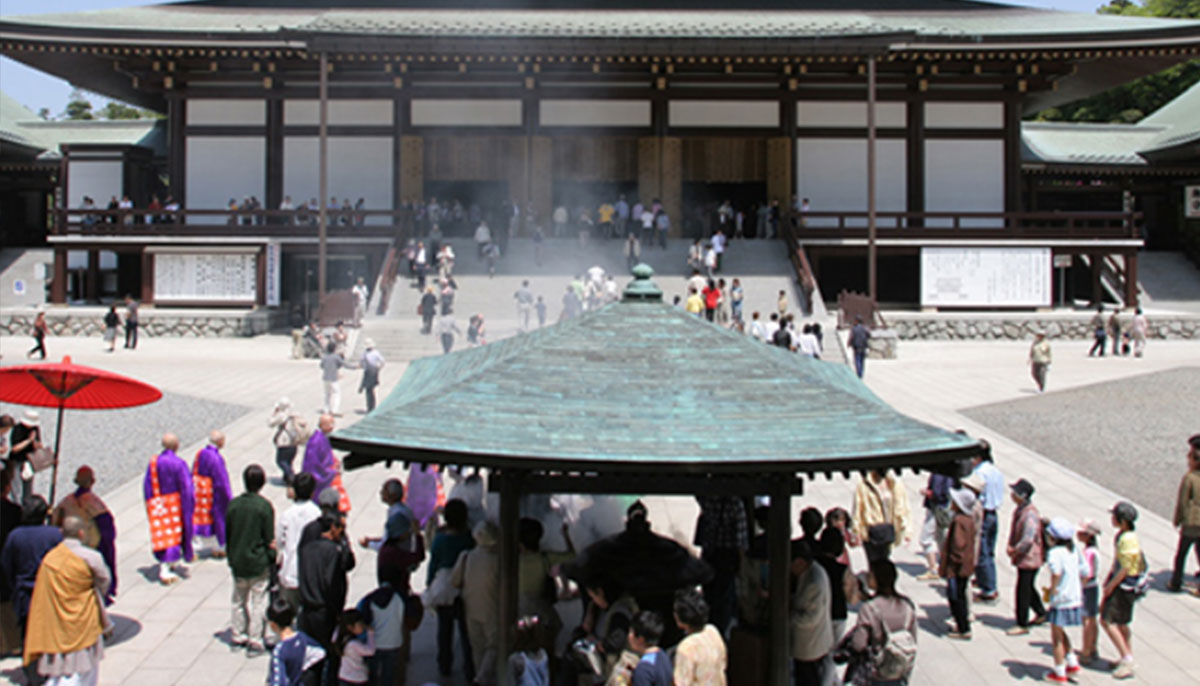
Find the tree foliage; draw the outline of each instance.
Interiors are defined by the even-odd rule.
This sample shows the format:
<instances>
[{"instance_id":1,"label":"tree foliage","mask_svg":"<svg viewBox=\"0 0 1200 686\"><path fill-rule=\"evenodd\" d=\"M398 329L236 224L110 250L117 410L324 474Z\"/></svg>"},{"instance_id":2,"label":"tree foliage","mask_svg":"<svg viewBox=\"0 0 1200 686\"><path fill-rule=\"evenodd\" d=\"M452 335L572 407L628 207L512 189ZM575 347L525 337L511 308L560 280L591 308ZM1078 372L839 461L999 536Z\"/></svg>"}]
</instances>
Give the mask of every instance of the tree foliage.
<instances>
[{"instance_id":1,"label":"tree foliage","mask_svg":"<svg viewBox=\"0 0 1200 686\"><path fill-rule=\"evenodd\" d=\"M1040 121L1108 122L1131 123L1139 120L1177 97L1200 80L1200 60L1192 60L1144 77L1088 98L1038 112L1030 118ZM1098 13L1131 16L1182 18L1200 18L1200 0L1143 0L1140 4L1130 0L1112 0L1098 9Z\"/></svg>"},{"instance_id":2,"label":"tree foliage","mask_svg":"<svg viewBox=\"0 0 1200 686\"><path fill-rule=\"evenodd\" d=\"M96 118L93 112L93 107L91 103L80 90L76 89L71 94L63 115L66 120L92 120Z\"/></svg>"},{"instance_id":3,"label":"tree foliage","mask_svg":"<svg viewBox=\"0 0 1200 686\"><path fill-rule=\"evenodd\" d=\"M142 111L135 107L129 106L118 102L112 101L100 110L100 114L104 119L113 120L123 120L138 119L142 118Z\"/></svg>"}]
</instances>

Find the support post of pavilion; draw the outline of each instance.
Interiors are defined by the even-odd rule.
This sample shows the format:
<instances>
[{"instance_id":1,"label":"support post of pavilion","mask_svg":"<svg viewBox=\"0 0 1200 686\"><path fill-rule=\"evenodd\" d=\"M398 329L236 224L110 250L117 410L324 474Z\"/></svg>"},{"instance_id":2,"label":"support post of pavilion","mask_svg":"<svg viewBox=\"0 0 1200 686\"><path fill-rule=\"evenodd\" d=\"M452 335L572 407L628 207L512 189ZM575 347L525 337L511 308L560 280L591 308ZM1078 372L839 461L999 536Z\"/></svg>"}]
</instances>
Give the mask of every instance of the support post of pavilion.
<instances>
[{"instance_id":1,"label":"support post of pavilion","mask_svg":"<svg viewBox=\"0 0 1200 686\"><path fill-rule=\"evenodd\" d=\"M514 641L514 630L518 610L519 556L517 536L519 518L520 476L509 471L499 475L500 512L499 517L500 526L499 557L500 572L499 581L499 605L498 650L496 655L498 682L501 686L507 686L512 682L507 670L507 658Z\"/></svg>"},{"instance_id":2,"label":"support post of pavilion","mask_svg":"<svg viewBox=\"0 0 1200 686\"><path fill-rule=\"evenodd\" d=\"M876 170L876 59L872 56L867 61L867 172L868 246L868 294L872 301L878 302L877 281Z\"/></svg>"},{"instance_id":3,"label":"support post of pavilion","mask_svg":"<svg viewBox=\"0 0 1200 686\"><path fill-rule=\"evenodd\" d=\"M327 263L328 189L328 76L329 65L327 53L323 50L320 54L319 69L319 133L318 140L319 194L318 277L318 291L317 306L326 293L327 283Z\"/></svg>"},{"instance_id":4,"label":"support post of pavilion","mask_svg":"<svg viewBox=\"0 0 1200 686\"><path fill-rule=\"evenodd\" d=\"M771 481L768 529L768 562L769 566L768 595L771 600L769 618L769 660L768 683L774 686L785 686L790 683L790 667L791 657L789 608L790 604L789 583L791 553L790 549L792 480L780 478ZM777 599L789 599L781 602Z\"/></svg>"}]
</instances>

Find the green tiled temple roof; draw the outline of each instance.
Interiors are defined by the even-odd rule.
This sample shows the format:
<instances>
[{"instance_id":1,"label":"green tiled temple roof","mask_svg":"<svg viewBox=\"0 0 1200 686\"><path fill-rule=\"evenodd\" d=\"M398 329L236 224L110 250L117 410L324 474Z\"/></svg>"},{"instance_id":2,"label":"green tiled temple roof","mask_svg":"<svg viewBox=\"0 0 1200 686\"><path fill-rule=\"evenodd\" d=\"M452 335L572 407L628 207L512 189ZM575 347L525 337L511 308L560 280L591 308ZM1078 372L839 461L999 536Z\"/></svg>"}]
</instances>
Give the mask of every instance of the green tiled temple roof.
<instances>
[{"instance_id":1,"label":"green tiled temple roof","mask_svg":"<svg viewBox=\"0 0 1200 686\"><path fill-rule=\"evenodd\" d=\"M878 399L843 365L808 359L721 328L658 301L627 299L569 321L476 348L414 361L393 392L372 414L333 435L334 447L377 458L545 470L607 470L725 474L855 470L874 466L933 465L976 452L976 441L908 418Z\"/></svg>"}]
</instances>

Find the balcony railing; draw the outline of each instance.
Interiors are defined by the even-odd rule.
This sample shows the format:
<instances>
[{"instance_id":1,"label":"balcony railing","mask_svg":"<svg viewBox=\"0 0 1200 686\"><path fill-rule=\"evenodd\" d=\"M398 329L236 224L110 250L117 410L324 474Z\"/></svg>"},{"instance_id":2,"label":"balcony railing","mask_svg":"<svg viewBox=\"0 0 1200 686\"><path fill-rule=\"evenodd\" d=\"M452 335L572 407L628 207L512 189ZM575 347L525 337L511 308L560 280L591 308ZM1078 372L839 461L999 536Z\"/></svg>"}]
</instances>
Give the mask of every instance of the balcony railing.
<instances>
[{"instance_id":1,"label":"balcony railing","mask_svg":"<svg viewBox=\"0 0 1200 686\"><path fill-rule=\"evenodd\" d=\"M316 236L318 231L318 212L306 210L216 210L210 209L148 210L69 209L56 212L54 235L113 236L240 236L249 235L277 237ZM327 229L330 236L345 237L394 237L412 227L412 210L328 210L327 215Z\"/></svg>"},{"instance_id":2,"label":"balcony railing","mask_svg":"<svg viewBox=\"0 0 1200 686\"><path fill-rule=\"evenodd\" d=\"M1142 213L1102 212L878 212L876 216L877 238L944 239L951 238L1104 239L1141 239ZM822 238L867 238L868 212L812 212L792 215L799 219L797 228L799 240Z\"/></svg>"}]
</instances>

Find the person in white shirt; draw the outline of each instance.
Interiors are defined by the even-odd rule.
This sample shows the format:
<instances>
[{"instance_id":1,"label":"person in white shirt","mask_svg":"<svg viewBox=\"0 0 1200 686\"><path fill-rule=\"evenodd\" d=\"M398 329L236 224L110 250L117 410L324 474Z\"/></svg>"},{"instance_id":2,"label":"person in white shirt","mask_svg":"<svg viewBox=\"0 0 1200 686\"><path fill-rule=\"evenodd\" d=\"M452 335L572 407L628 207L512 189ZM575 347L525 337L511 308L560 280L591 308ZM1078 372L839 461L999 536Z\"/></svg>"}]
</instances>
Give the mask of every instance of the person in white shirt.
<instances>
[{"instance_id":1,"label":"person in white shirt","mask_svg":"<svg viewBox=\"0 0 1200 686\"><path fill-rule=\"evenodd\" d=\"M276 523L275 539L279 558L279 582L282 594L294 607L299 607L298 573L299 545L304 528L320 516L320 508L312 499L315 481L310 473L302 472L294 476L290 490L294 505L285 510Z\"/></svg>"},{"instance_id":2,"label":"person in white shirt","mask_svg":"<svg viewBox=\"0 0 1200 686\"><path fill-rule=\"evenodd\" d=\"M723 229L719 229L712 238L712 248L715 253L716 260L715 271L719 271L721 267L721 262L726 245L726 238Z\"/></svg>"},{"instance_id":3,"label":"person in white shirt","mask_svg":"<svg viewBox=\"0 0 1200 686\"><path fill-rule=\"evenodd\" d=\"M352 289L352 293L355 299L355 326L361 326L363 317L365 313L369 298L369 290L363 277L359 277L355 285ZM418 255L418 261L423 263L423 258Z\"/></svg>"},{"instance_id":4,"label":"person in white shirt","mask_svg":"<svg viewBox=\"0 0 1200 686\"><path fill-rule=\"evenodd\" d=\"M121 223L125 224L129 224L131 220L131 217L129 213L133 208L133 203L128 195L124 195L118 205L118 208L126 213L121 215Z\"/></svg>"},{"instance_id":5,"label":"person in white shirt","mask_svg":"<svg viewBox=\"0 0 1200 686\"><path fill-rule=\"evenodd\" d=\"M752 318L749 326L746 330L748 334L764 343L768 342L767 332L766 327L760 318L760 313L756 311L752 313Z\"/></svg>"},{"instance_id":6,"label":"person in white shirt","mask_svg":"<svg viewBox=\"0 0 1200 686\"><path fill-rule=\"evenodd\" d=\"M481 261L484 259L484 247L492 242L492 235L486 221L481 221L474 234L474 240L477 244L478 256Z\"/></svg>"},{"instance_id":7,"label":"person in white shirt","mask_svg":"<svg viewBox=\"0 0 1200 686\"><path fill-rule=\"evenodd\" d=\"M552 216L554 237L562 237L566 232L566 226L568 219L568 212L565 206L560 205L553 211Z\"/></svg>"},{"instance_id":8,"label":"person in white shirt","mask_svg":"<svg viewBox=\"0 0 1200 686\"><path fill-rule=\"evenodd\" d=\"M704 260L704 265L708 275L711 279L714 276L717 270L718 262L717 253L712 245L710 244L705 251Z\"/></svg>"},{"instance_id":9,"label":"person in white shirt","mask_svg":"<svg viewBox=\"0 0 1200 686\"><path fill-rule=\"evenodd\" d=\"M654 222L655 214L649 209L644 209L640 216L640 220L642 225L642 235L641 240L643 244L649 246L653 240Z\"/></svg>"},{"instance_id":10,"label":"person in white shirt","mask_svg":"<svg viewBox=\"0 0 1200 686\"><path fill-rule=\"evenodd\" d=\"M821 355L821 346L819 341L814 332L812 324L805 324L802 329L802 332L799 338L799 348L801 353L813 358L819 359Z\"/></svg>"}]
</instances>

